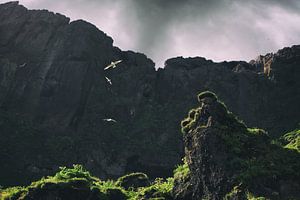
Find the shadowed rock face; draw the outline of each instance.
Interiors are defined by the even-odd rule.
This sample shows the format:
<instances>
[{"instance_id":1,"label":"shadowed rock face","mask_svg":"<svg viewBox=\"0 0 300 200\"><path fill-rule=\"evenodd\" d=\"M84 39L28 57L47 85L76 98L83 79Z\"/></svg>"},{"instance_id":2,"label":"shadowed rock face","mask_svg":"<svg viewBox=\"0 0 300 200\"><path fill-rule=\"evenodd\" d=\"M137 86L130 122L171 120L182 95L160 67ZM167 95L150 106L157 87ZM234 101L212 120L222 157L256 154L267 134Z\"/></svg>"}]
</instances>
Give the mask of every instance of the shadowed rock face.
<instances>
[{"instance_id":1,"label":"shadowed rock face","mask_svg":"<svg viewBox=\"0 0 300 200\"><path fill-rule=\"evenodd\" d=\"M243 62L229 62L217 63L201 58L173 58L168 60L164 69L155 70L153 62L142 54L121 50L113 46L112 39L92 25L81 20L71 22L64 16L43 10L28 10L15 2L0 5L0 128L1 132L0 147L0 184L5 185L18 184L33 180L56 170L58 166L79 163L83 164L94 174L102 178L119 176L132 171L144 171L150 176L166 176L171 174L173 168L181 159L183 152L179 123L188 108L196 104L193 96L201 90L208 89L218 93L231 110L250 125L265 128L272 135L277 135L296 126L300 117L298 110L300 100L299 85L300 46L282 49L274 55L269 76L264 75L262 63L259 59L250 63ZM104 71L104 69L111 61L122 60L116 69ZM102 121L106 118L116 119L117 123ZM105 76L112 80L112 86L106 81Z\"/></svg>"}]
</instances>

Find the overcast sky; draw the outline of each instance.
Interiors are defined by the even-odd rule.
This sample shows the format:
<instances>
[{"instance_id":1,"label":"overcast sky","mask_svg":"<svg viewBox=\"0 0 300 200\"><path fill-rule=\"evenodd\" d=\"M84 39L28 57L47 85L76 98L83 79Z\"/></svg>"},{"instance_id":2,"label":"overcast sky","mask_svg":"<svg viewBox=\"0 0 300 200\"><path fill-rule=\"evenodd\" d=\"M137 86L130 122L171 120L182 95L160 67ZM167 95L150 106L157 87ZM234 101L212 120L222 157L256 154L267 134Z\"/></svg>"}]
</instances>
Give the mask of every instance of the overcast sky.
<instances>
[{"instance_id":1,"label":"overcast sky","mask_svg":"<svg viewBox=\"0 0 300 200\"><path fill-rule=\"evenodd\" d=\"M123 50L131 50L144 53L156 63L158 67L162 67L166 59L177 56L201 56L215 61L232 60L250 60L261 54L276 51L281 48L295 44L300 44L300 0L294 0L19 0L20 4L32 9L46 9L64 14L73 20L82 19L91 22L114 39L114 45L119 47ZM0 4L7 1L0 0Z\"/></svg>"}]
</instances>

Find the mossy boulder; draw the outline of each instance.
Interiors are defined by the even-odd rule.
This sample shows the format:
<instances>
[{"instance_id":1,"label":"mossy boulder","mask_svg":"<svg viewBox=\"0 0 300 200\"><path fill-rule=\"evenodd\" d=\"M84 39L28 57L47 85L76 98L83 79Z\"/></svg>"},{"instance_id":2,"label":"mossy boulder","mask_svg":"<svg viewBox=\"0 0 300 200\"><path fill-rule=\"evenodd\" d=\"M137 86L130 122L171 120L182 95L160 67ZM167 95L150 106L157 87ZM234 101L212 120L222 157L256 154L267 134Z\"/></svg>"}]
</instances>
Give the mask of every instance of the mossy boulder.
<instances>
[{"instance_id":1,"label":"mossy boulder","mask_svg":"<svg viewBox=\"0 0 300 200\"><path fill-rule=\"evenodd\" d=\"M68 200L146 200L151 199L172 200L173 178L164 179L158 178L151 182L149 180L146 174L140 173L134 173L123 176L116 181L111 180L103 181L93 176L80 165L75 165L71 168L63 167L53 176L44 177L38 181L32 183L28 186L24 187L13 187L4 189L0 189L0 200L51 200L53 199Z\"/></svg>"},{"instance_id":2,"label":"mossy boulder","mask_svg":"<svg viewBox=\"0 0 300 200\"><path fill-rule=\"evenodd\" d=\"M124 200L128 198L128 194L122 188L118 187L114 184L109 184L98 179L98 178L91 176L89 172L84 169L81 165L75 165L71 168L61 167L59 171L53 176L45 177L38 181L32 183L26 187L16 187L4 189L0 190L0 194L1 200L12 200L16 199L21 200L33 200L37 199L42 200L54 199L71 200L77 199L80 200L90 199L91 200L117 200Z\"/></svg>"}]
</instances>

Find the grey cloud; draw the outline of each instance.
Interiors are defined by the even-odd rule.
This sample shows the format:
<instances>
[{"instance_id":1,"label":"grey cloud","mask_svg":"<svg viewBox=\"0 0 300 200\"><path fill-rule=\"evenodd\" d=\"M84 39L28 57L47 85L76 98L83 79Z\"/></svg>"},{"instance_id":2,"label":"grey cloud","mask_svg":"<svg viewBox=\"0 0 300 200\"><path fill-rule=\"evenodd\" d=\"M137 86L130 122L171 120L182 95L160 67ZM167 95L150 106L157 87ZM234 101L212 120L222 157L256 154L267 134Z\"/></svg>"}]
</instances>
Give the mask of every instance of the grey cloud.
<instances>
[{"instance_id":1,"label":"grey cloud","mask_svg":"<svg viewBox=\"0 0 300 200\"><path fill-rule=\"evenodd\" d=\"M30 8L44 8L67 15L74 19L82 18L96 25L102 30L112 36L115 41L115 44L123 49L130 49L142 52L154 59L158 66L162 66L165 59L174 56L182 55L187 56L204 56L218 61L232 59L238 59L249 60L257 55L277 50L279 48L300 42L300 0L294 0L183 0L20 0L20 3L24 4Z\"/></svg>"}]
</instances>

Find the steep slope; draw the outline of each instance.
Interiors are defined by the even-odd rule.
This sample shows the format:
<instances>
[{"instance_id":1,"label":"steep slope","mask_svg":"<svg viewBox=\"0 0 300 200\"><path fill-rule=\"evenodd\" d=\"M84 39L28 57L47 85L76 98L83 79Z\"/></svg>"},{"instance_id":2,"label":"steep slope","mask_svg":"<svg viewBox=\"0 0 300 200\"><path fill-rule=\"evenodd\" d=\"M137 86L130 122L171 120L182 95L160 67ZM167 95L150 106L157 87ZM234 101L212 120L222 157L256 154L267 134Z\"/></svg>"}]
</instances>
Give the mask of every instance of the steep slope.
<instances>
[{"instance_id":1,"label":"steep slope","mask_svg":"<svg viewBox=\"0 0 300 200\"><path fill-rule=\"evenodd\" d=\"M264 56L250 63L242 62L229 62L217 63L201 58L174 58L167 61L164 69L155 70L153 62L144 55L128 51L124 52L113 46L113 40L94 26L81 20L71 22L67 17L42 10L29 10L15 2L0 4L0 164L0 185L10 185L27 183L44 175L53 173L60 166L81 163L97 176L103 178L119 176L132 171L145 171L150 177L170 176L174 167L180 160L183 154L182 139L178 124L186 112L186 108L196 104L192 97L199 91L209 89L218 93L230 109L252 126L259 126L269 131L270 135L277 135L296 126L300 118L300 114L297 110L300 101L299 82L300 46L295 46L281 50L272 56L272 60L265 67ZM116 69L104 71L104 67L115 60L122 60ZM118 123L102 121L107 118L114 118ZM105 76L112 80L112 86L106 81ZM263 73L264 69L270 67L268 75Z\"/></svg>"},{"instance_id":2,"label":"steep slope","mask_svg":"<svg viewBox=\"0 0 300 200\"><path fill-rule=\"evenodd\" d=\"M182 131L184 135L185 157L189 172L184 178L176 179L174 191L175 199L212 199L216 200L220 199L251 199L250 196L261 196L262 199L300 199L300 174L298 169L300 168L300 153L295 149L289 147L299 139L296 131L289 134L284 137L288 144L284 147L276 142L271 140L266 132L260 129L252 129L248 128L231 113L221 101L219 101L216 95L210 92L206 92L198 94L198 99L201 106L189 112L189 116L182 122Z\"/></svg>"}]
</instances>

